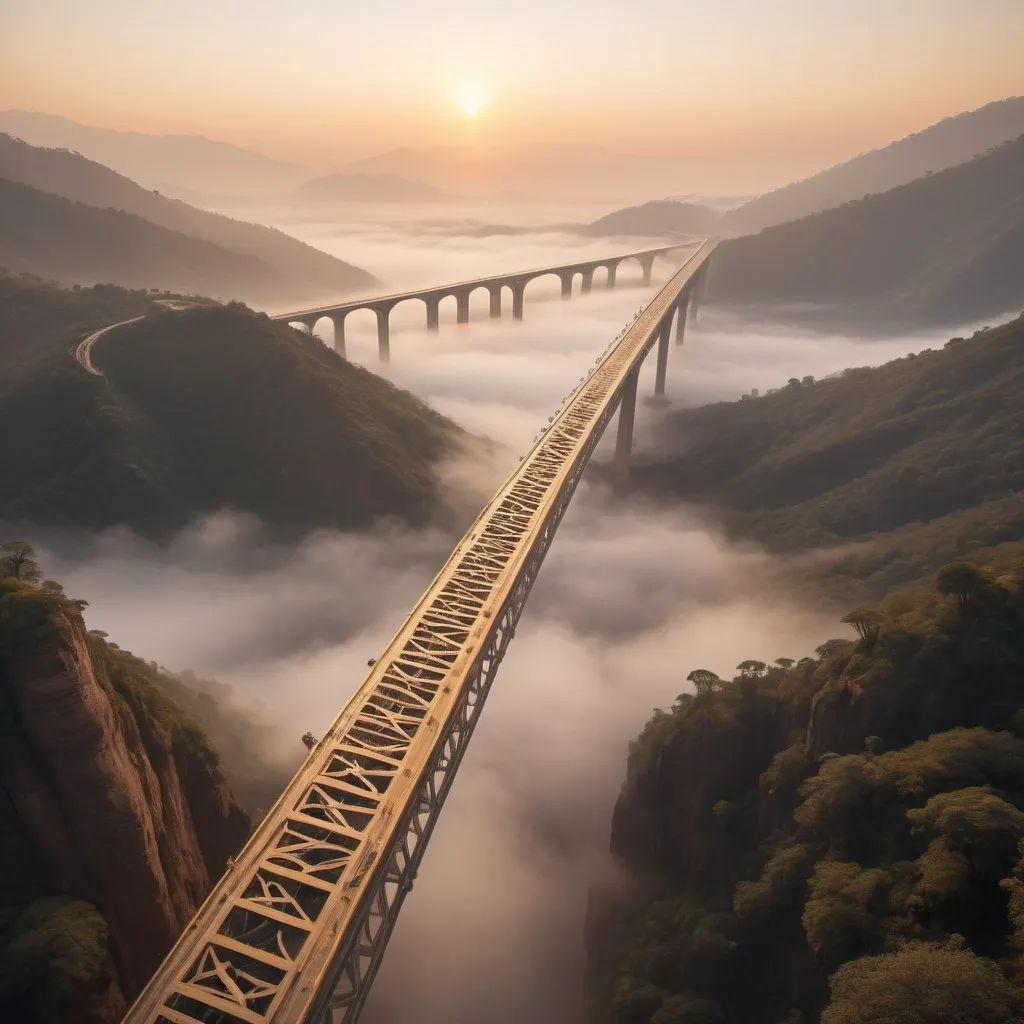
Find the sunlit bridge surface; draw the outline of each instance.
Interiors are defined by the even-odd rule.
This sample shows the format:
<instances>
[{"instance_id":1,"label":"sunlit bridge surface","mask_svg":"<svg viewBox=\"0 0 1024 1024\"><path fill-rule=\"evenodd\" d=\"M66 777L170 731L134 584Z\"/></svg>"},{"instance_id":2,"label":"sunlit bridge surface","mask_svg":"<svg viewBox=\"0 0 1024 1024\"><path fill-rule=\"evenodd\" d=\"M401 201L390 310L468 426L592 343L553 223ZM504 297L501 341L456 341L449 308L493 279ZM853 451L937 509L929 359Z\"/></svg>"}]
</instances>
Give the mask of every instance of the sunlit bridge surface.
<instances>
[{"instance_id":1,"label":"sunlit bridge surface","mask_svg":"<svg viewBox=\"0 0 1024 1024\"><path fill-rule=\"evenodd\" d=\"M535 445L479 515L397 633L198 912L125 1018L129 1024L210 1024L320 1022L351 1024L358 1019L401 907L545 555L588 462L617 408L619 413L615 462L623 475L628 467L640 365L657 345L656 391L663 392L672 328L681 341L688 308L699 294L715 241L700 242L639 316L596 360L592 370L563 403Z\"/></svg>"}]
</instances>

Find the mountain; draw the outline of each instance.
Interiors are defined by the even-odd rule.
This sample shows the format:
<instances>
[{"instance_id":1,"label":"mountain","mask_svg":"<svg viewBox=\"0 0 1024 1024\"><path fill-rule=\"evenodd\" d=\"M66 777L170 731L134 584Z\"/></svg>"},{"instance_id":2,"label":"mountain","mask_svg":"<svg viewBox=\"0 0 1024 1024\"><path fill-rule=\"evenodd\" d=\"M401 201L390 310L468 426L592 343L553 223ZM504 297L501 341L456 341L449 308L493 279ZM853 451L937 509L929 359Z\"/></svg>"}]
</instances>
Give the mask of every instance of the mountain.
<instances>
[{"instance_id":1,"label":"mountain","mask_svg":"<svg viewBox=\"0 0 1024 1024\"><path fill-rule=\"evenodd\" d=\"M0 135L0 179L28 186L81 204L133 214L161 228L199 239L270 268L276 276L271 290L260 294L262 301L289 302L373 287L379 284L370 274L292 238L279 231L204 211L145 189L108 168L70 152L33 147L9 136ZM216 290L209 285L200 289L205 293ZM258 282L254 282L255 291L264 287Z\"/></svg>"},{"instance_id":2,"label":"mountain","mask_svg":"<svg viewBox=\"0 0 1024 1024\"><path fill-rule=\"evenodd\" d=\"M867 194L883 192L930 173L969 161L988 150L1024 134L1024 97L1012 97L943 120L919 132L802 180L756 198L724 215L722 232L734 235L754 233L768 226L793 220L861 198Z\"/></svg>"},{"instance_id":3,"label":"mountain","mask_svg":"<svg viewBox=\"0 0 1024 1024\"><path fill-rule=\"evenodd\" d=\"M92 360L106 377L89 374L73 358L66 331L37 336L36 357L0 367L0 434L19 441L0 447L0 519L37 524L100 528L122 523L150 535L167 535L201 514L228 506L258 516L278 535L297 536L317 527L358 528L386 515L416 523L447 518L450 507L434 469L468 439L452 424L383 379L345 361L317 340L236 305L156 312L108 334L92 349ZM17 307L28 303L14 284L6 299Z\"/></svg>"},{"instance_id":4,"label":"mountain","mask_svg":"<svg viewBox=\"0 0 1024 1024\"><path fill-rule=\"evenodd\" d=\"M312 179L304 183L297 191L298 197L305 200L322 201L326 200L356 202L428 202L449 199L442 191L426 183L394 174L356 174L340 172Z\"/></svg>"},{"instance_id":5,"label":"mountain","mask_svg":"<svg viewBox=\"0 0 1024 1024\"><path fill-rule=\"evenodd\" d=\"M802 574L824 579L841 601L874 596L923 578L943 564L980 548L1021 539L1024 527L1024 316L1011 322L877 368L855 368L818 382L792 380L771 394L671 413L659 429L660 450L635 457L632 476L636 486L665 500L698 502L738 537L751 538L775 552L795 558L813 550L809 564L794 563Z\"/></svg>"},{"instance_id":6,"label":"mountain","mask_svg":"<svg viewBox=\"0 0 1024 1024\"><path fill-rule=\"evenodd\" d=\"M60 116L20 110L0 111L0 132L15 136L34 146L73 150L89 159L105 165L149 188L157 188L185 198L192 194L221 195L228 197L276 197L289 191L309 173L305 167L277 161L264 155L229 144L194 135L160 135L120 131L80 123Z\"/></svg>"},{"instance_id":7,"label":"mountain","mask_svg":"<svg viewBox=\"0 0 1024 1024\"><path fill-rule=\"evenodd\" d=\"M716 211L702 205L668 199L662 199L614 211L580 229L580 233L592 236L648 236L674 239L680 236L693 237L704 237L715 232L721 217Z\"/></svg>"},{"instance_id":8,"label":"mountain","mask_svg":"<svg viewBox=\"0 0 1024 1024\"><path fill-rule=\"evenodd\" d=\"M251 831L251 821L232 796L215 753L196 721L165 693L161 671L85 629L81 602L67 598L57 583L38 581L38 569L31 557L13 562L10 548L0 551L0 722L3 754L0 774L0 1018L32 1024L115 1024Z\"/></svg>"},{"instance_id":9,"label":"mountain","mask_svg":"<svg viewBox=\"0 0 1024 1024\"><path fill-rule=\"evenodd\" d=\"M162 228L138 216L110 208L104 209L67 200L33 188L0 179L0 264L13 273L27 273L71 284L114 282L128 288L154 288L159 286L188 293L209 292L220 296L248 298L293 294L295 280L256 258L233 251L195 237Z\"/></svg>"},{"instance_id":10,"label":"mountain","mask_svg":"<svg viewBox=\"0 0 1024 1024\"><path fill-rule=\"evenodd\" d=\"M678 682L680 695L669 709L659 709L629 749L627 775L611 820L611 850L618 867L614 883L591 892L585 938L597 1019L613 1024L930 1024L1021 1021L1024 1010L1024 745L1021 711L1024 692L1024 547L1020 543L989 572L967 562L949 564L917 592L893 594L879 606L854 608L842 621L844 635L807 653L785 650L774 664L746 659L727 678L697 667Z\"/></svg>"},{"instance_id":11,"label":"mountain","mask_svg":"<svg viewBox=\"0 0 1024 1024\"><path fill-rule=\"evenodd\" d=\"M1024 135L970 162L915 180L909 184L789 223L767 228L759 234L725 241L717 248L708 281L708 299L738 304L788 306L787 314L864 325L960 323L1019 310L1024 303L1024 140Z\"/></svg>"},{"instance_id":12,"label":"mountain","mask_svg":"<svg viewBox=\"0 0 1024 1024\"><path fill-rule=\"evenodd\" d=\"M534 143L522 144L445 145L428 147L404 147L348 164L341 170L347 174L373 175L388 174L403 176L414 171L416 178L452 195L471 198L518 198L603 199L646 193L664 194L672 188L673 174L653 162L639 163L635 157L611 151L600 145L572 143Z\"/></svg>"}]
</instances>

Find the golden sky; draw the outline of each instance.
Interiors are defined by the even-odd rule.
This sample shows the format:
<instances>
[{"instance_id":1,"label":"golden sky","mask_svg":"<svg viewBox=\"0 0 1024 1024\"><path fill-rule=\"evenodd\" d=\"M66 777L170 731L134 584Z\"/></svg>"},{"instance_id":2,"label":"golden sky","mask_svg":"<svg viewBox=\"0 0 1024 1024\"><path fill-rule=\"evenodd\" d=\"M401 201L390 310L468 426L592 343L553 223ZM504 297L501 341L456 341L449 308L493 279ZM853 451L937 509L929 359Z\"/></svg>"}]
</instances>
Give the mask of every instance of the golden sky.
<instances>
[{"instance_id":1,"label":"golden sky","mask_svg":"<svg viewBox=\"0 0 1024 1024\"><path fill-rule=\"evenodd\" d=\"M0 107L45 111L118 129L203 134L315 166L334 166L395 147L463 143L577 142L601 144L617 151L684 158L693 168L693 187L762 189L893 139L955 112L1024 91L1024 0L580 0L288 0L89 0L0 0Z\"/></svg>"}]
</instances>

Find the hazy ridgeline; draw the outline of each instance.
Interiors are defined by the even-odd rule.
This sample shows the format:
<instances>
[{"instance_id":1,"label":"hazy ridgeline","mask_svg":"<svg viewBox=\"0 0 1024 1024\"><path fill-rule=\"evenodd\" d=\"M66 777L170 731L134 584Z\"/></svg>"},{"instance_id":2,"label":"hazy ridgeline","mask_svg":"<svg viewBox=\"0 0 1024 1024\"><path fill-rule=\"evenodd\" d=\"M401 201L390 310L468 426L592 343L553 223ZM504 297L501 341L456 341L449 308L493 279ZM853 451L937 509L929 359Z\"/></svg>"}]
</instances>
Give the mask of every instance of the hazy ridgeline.
<instances>
[{"instance_id":1,"label":"hazy ridgeline","mask_svg":"<svg viewBox=\"0 0 1024 1024\"><path fill-rule=\"evenodd\" d=\"M597 478L585 483L557 538L403 915L366 1014L372 1024L415 1010L421 1024L565 1022L578 1010L584 992L582 931L588 883L605 871L610 809L623 775L626 748L654 707L671 703L696 663L727 675L742 657L800 656L836 632L834 613L805 605L782 585L785 565L752 547L731 545L683 508L659 512L627 501L611 505ZM288 773L301 755L300 734L323 731L446 555L455 536L385 524L363 533L315 532L296 545L272 544L256 522L227 512L196 524L163 546L115 529L88 539L39 535L47 571L89 602L88 621L125 647L178 671L187 668L231 686L239 702L255 709L259 755ZM604 346L647 296L636 270L621 274L622 288L562 303L553 280L531 286L523 324L486 322L484 293L474 297L473 324L456 328L453 308L443 308L441 334L426 334L420 309L411 304L393 314L391 377L464 427L500 442L489 465L452 463L445 471L451 487L470 491L479 505ZM671 354L669 397L687 406L786 384L787 378L879 362L944 341L945 334L868 342L724 320L710 310ZM346 254L395 286L469 277L497 269L557 264L570 253L618 251L606 240L586 244L554 231L510 237L459 233L448 226L401 228L340 220L298 227L281 219L279 223L312 242L344 234ZM347 325L350 357L377 370L374 321L355 314ZM643 449L657 436L660 411L641 403L638 443ZM544 210L535 219L557 222L559 211ZM641 388L653 390L648 367Z\"/></svg>"}]
</instances>

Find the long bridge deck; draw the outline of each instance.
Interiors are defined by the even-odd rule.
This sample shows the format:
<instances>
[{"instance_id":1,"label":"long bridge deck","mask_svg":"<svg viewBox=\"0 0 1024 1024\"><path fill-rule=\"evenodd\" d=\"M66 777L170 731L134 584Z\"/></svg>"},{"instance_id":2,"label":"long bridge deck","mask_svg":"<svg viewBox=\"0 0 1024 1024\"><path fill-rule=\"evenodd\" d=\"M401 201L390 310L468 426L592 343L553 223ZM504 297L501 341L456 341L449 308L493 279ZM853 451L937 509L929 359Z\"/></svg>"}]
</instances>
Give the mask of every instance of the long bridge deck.
<instances>
[{"instance_id":1,"label":"long bridge deck","mask_svg":"<svg viewBox=\"0 0 1024 1024\"><path fill-rule=\"evenodd\" d=\"M223 876L126 1016L125 1024L278 1024L314 1021L353 1024L361 1010L400 909L544 557L590 457L615 412L620 407L617 456L630 451L639 367L656 343L662 380L673 315L681 325L715 243L707 240L698 247L566 400L536 444L476 519L390 643Z\"/></svg>"}]
</instances>

